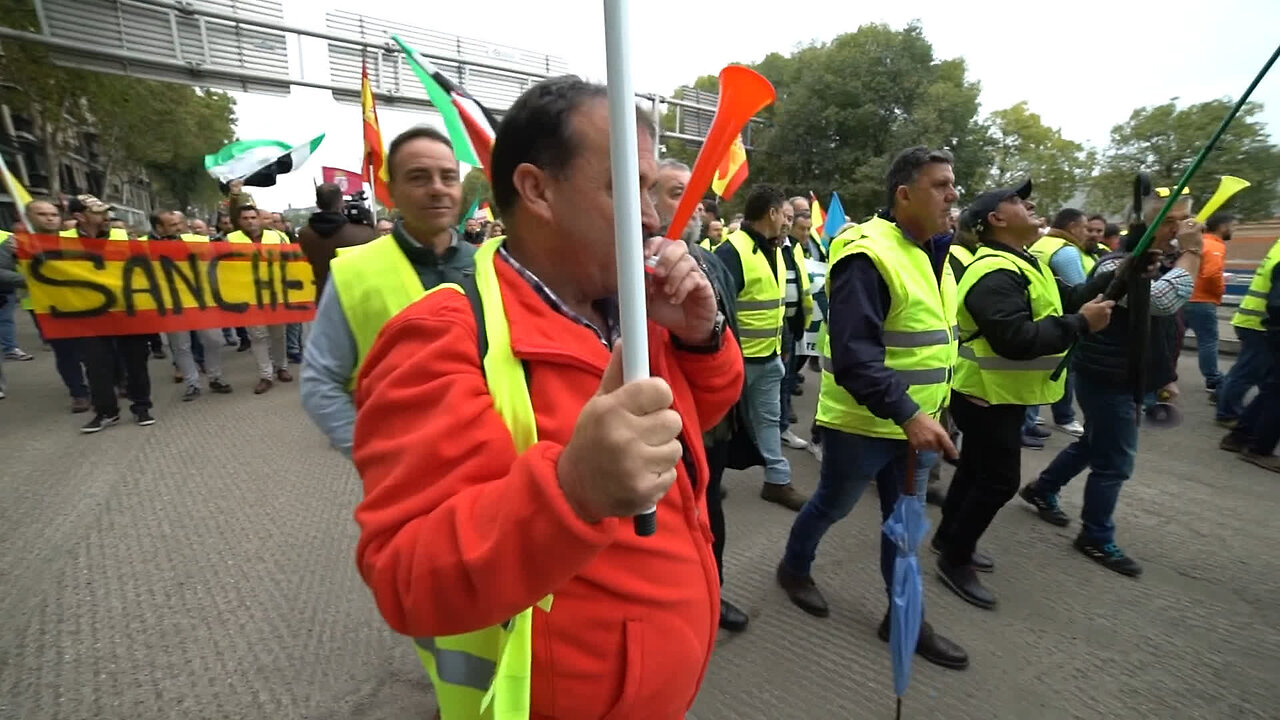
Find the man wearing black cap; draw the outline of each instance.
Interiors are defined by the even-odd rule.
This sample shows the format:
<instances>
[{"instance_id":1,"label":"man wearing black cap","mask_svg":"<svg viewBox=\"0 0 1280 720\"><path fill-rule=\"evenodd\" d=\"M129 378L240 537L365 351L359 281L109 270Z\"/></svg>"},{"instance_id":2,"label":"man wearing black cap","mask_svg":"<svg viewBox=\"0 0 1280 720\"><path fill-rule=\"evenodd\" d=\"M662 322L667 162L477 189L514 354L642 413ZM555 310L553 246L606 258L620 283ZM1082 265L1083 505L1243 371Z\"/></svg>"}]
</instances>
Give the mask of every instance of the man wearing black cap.
<instances>
[{"instance_id":1,"label":"man wearing black cap","mask_svg":"<svg viewBox=\"0 0 1280 720\"><path fill-rule=\"evenodd\" d=\"M982 243L958 284L957 316L961 343L952 386L951 414L965 437L958 466L943 506L942 520L931 544L941 554L937 571L944 584L970 603L988 609L996 607L996 597L978 581L976 571L991 572L993 561L975 550L977 543L999 510L1017 493L1020 483L1021 428L1026 406L1052 403L1064 394L1064 378L1050 379L1059 361L1076 338L1107 326L1114 303L1100 298L1113 273L1098 273L1087 284L1071 286L1057 280L1049 267L1035 259L1026 249L1038 239L1039 219L1029 198L1033 186L1029 179L1021 185L982 193L970 206L968 221Z\"/></svg>"},{"instance_id":2,"label":"man wearing black cap","mask_svg":"<svg viewBox=\"0 0 1280 720\"><path fill-rule=\"evenodd\" d=\"M122 362L125 373L125 386L137 424L143 426L154 424L155 420L151 415L150 380L146 363L150 354L148 343L150 335L122 335L83 338L81 346L95 416L80 429L84 433L95 433L118 422L120 413L116 391L117 379L117 357ZM126 232L108 227L108 215L112 207L90 195L78 195L68 202L67 212L76 222L76 228L62 231L64 237L107 238L114 240L129 240Z\"/></svg>"}]
</instances>

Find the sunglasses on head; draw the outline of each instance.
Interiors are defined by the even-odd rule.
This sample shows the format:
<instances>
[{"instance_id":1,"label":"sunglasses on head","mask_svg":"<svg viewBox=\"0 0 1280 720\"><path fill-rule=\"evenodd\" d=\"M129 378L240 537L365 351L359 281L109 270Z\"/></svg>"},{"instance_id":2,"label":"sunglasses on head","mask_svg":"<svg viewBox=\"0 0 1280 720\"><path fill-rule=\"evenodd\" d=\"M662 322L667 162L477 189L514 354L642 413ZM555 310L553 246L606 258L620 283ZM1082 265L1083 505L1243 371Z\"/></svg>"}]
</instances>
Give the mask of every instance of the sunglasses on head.
<instances>
[{"instance_id":1,"label":"sunglasses on head","mask_svg":"<svg viewBox=\"0 0 1280 720\"><path fill-rule=\"evenodd\" d=\"M1155 196L1164 199L1170 197L1172 194L1172 188L1166 187L1158 187L1153 190ZM1180 196L1190 195L1190 187L1183 187Z\"/></svg>"}]
</instances>

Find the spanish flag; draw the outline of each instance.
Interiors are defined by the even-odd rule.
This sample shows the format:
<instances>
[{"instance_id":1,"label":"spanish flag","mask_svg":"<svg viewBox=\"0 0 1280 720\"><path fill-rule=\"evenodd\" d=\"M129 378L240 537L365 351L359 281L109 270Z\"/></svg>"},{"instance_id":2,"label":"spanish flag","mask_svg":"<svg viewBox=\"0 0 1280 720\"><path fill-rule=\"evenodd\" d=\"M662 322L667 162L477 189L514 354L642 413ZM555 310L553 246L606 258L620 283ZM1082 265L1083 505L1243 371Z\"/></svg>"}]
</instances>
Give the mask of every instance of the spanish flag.
<instances>
[{"instance_id":1,"label":"spanish flag","mask_svg":"<svg viewBox=\"0 0 1280 720\"><path fill-rule=\"evenodd\" d=\"M810 197L810 207L811 217L810 236L817 242L821 243L821 232L824 225L824 216L819 202L815 194L811 190Z\"/></svg>"},{"instance_id":2,"label":"spanish flag","mask_svg":"<svg viewBox=\"0 0 1280 720\"><path fill-rule=\"evenodd\" d=\"M717 169L711 185L713 191L722 198L727 199L731 197L748 176L747 155L740 135L735 138L731 147Z\"/></svg>"},{"instance_id":3,"label":"spanish flag","mask_svg":"<svg viewBox=\"0 0 1280 720\"><path fill-rule=\"evenodd\" d=\"M387 183L389 179L385 162L385 153L378 120L375 101L370 83L366 65L362 64L362 75L361 94L364 149L364 160L362 170L363 177L373 188L374 195L380 205L386 208L394 207Z\"/></svg>"}]
</instances>

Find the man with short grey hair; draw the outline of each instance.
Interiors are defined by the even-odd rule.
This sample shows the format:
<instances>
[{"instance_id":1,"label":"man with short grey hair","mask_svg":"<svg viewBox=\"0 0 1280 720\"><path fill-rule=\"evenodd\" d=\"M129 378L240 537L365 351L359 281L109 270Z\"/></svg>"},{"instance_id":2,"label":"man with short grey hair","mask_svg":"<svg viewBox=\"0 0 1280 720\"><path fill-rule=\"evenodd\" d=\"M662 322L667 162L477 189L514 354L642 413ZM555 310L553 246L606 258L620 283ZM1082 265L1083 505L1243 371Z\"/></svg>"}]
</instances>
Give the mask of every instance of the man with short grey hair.
<instances>
[{"instance_id":1,"label":"man with short grey hair","mask_svg":"<svg viewBox=\"0 0 1280 720\"><path fill-rule=\"evenodd\" d=\"M658 162L658 180L654 192L660 196L655 198L655 204L659 207L670 207L672 215L684 192L691 174L689 166L678 160L671 158L665 158ZM701 239L702 220L695 211L679 236L691 246L696 245ZM663 217L659 214L664 226L671 221L671 217Z\"/></svg>"}]
</instances>

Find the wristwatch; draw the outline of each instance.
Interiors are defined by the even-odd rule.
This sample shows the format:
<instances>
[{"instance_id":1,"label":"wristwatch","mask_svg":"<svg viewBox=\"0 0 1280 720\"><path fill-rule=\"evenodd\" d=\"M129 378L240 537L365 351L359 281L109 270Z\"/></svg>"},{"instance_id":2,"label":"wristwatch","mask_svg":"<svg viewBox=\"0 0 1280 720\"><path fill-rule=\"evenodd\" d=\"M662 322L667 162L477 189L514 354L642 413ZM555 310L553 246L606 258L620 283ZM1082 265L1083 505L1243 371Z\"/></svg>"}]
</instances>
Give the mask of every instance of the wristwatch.
<instances>
[{"instance_id":1,"label":"wristwatch","mask_svg":"<svg viewBox=\"0 0 1280 720\"><path fill-rule=\"evenodd\" d=\"M676 336L672 334L673 345L677 350L694 353L711 354L719 351L722 345L726 320L725 315L718 311L714 321L710 340L705 343L694 345L684 343Z\"/></svg>"}]
</instances>

